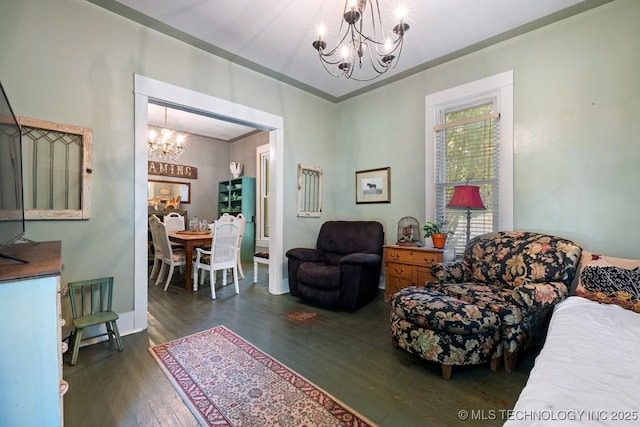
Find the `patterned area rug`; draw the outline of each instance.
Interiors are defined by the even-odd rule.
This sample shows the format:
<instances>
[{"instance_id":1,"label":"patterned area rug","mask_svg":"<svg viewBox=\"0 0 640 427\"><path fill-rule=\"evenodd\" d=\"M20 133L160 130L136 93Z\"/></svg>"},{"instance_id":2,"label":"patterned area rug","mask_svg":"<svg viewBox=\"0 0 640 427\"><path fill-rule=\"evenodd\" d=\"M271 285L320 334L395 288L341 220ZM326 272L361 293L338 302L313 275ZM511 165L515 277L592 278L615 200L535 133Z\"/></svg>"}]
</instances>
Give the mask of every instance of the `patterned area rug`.
<instances>
[{"instance_id":1,"label":"patterned area rug","mask_svg":"<svg viewBox=\"0 0 640 427\"><path fill-rule=\"evenodd\" d=\"M232 426L375 426L371 421L358 414L341 402L223 326L220 326L150 348L150 352L197 419L203 425Z\"/></svg>"}]
</instances>

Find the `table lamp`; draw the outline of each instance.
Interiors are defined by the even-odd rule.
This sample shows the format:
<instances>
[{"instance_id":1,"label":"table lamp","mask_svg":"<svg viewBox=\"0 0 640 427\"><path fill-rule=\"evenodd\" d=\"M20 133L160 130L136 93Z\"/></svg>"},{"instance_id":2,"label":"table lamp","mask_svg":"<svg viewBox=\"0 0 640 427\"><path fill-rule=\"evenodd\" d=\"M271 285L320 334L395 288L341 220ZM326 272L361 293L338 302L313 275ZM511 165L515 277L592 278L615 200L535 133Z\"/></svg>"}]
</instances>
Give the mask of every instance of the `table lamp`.
<instances>
[{"instance_id":1,"label":"table lamp","mask_svg":"<svg viewBox=\"0 0 640 427\"><path fill-rule=\"evenodd\" d=\"M470 228L471 210L485 210L486 208L481 198L478 186L466 185L459 185L454 187L454 192L452 198L446 206L447 208L458 209L462 209L466 210L467 224L467 228L466 243L468 244L470 237Z\"/></svg>"}]
</instances>

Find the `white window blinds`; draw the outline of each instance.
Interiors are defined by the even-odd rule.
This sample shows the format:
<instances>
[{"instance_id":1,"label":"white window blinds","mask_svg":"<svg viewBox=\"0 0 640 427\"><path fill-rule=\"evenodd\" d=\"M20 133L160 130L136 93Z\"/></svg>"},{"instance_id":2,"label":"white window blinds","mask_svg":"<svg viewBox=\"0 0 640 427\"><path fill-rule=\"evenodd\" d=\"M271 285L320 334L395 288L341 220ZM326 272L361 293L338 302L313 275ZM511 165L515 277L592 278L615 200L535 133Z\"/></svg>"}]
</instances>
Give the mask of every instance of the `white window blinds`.
<instances>
[{"instance_id":1,"label":"white window blinds","mask_svg":"<svg viewBox=\"0 0 640 427\"><path fill-rule=\"evenodd\" d=\"M445 207L451 199L456 185L474 185L479 187L482 199L487 209L470 211L470 238L498 229L499 217L499 161L500 115L495 112L495 100L490 100L479 104L440 110L440 123L435 125L435 219L446 218L454 234L448 238L447 247L455 247L457 257L462 254L467 242L467 210L449 209Z\"/></svg>"}]
</instances>

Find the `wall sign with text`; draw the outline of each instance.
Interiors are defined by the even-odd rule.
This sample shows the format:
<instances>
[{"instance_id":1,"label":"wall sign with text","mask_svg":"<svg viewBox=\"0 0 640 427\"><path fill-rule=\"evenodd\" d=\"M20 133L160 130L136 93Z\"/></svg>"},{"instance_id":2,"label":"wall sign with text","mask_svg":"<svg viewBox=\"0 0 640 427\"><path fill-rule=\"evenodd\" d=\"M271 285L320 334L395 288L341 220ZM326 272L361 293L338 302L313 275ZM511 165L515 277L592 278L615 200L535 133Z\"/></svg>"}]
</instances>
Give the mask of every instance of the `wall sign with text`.
<instances>
[{"instance_id":1,"label":"wall sign with text","mask_svg":"<svg viewBox=\"0 0 640 427\"><path fill-rule=\"evenodd\" d=\"M167 163L160 162L154 161L148 161L148 175L157 175L171 177L176 177L192 179L197 179L197 167L191 166Z\"/></svg>"}]
</instances>

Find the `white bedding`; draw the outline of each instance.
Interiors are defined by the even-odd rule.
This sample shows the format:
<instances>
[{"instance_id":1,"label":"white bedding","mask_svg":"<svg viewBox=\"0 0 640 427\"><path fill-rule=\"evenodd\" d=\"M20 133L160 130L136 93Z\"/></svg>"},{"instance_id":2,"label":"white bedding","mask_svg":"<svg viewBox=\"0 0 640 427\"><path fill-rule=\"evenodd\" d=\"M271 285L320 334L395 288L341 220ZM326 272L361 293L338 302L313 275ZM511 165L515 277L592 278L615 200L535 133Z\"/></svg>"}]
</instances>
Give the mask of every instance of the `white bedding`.
<instances>
[{"instance_id":1,"label":"white bedding","mask_svg":"<svg viewBox=\"0 0 640 427\"><path fill-rule=\"evenodd\" d=\"M588 425L603 425L612 426L633 425L640 426L640 314L614 305L600 304L574 295L557 305L552 316L546 341L535 363L528 380L505 426Z\"/></svg>"}]
</instances>

